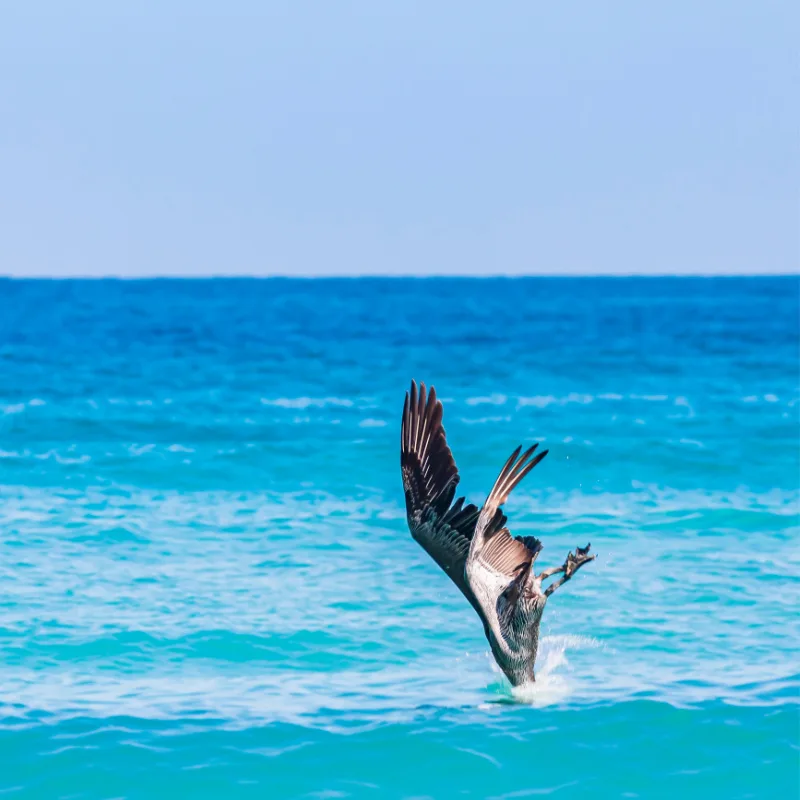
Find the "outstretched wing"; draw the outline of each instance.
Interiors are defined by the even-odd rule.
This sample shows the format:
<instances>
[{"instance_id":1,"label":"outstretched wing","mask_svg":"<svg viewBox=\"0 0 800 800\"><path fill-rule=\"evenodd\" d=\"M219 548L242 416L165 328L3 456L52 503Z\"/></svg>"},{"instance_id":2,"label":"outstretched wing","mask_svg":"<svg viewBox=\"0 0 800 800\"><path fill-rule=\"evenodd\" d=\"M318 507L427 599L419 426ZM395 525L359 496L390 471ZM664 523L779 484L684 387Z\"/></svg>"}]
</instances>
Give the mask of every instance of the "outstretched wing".
<instances>
[{"instance_id":1,"label":"outstretched wing","mask_svg":"<svg viewBox=\"0 0 800 800\"><path fill-rule=\"evenodd\" d=\"M521 447L517 448L507 461L500 473L481 511L478 527L479 538L473 553L473 558L491 571L510 580L516 576L520 567L530 565L542 548L541 542L534 536L513 537L505 525L507 519L500 508L506 501L510 493L521 481L547 454L547 449L535 456L537 445L535 445L520 456Z\"/></svg>"},{"instance_id":2,"label":"outstretched wing","mask_svg":"<svg viewBox=\"0 0 800 800\"><path fill-rule=\"evenodd\" d=\"M416 383L412 381L410 392L406 394L402 423L401 442L401 467L409 529L413 537L449 576L471 603L475 606L475 600L467 584L464 568L480 510L473 504L464 505L464 497L452 503L459 479L458 470L447 442L442 421L443 409L432 386L427 397L425 383L421 384L418 393Z\"/></svg>"},{"instance_id":3,"label":"outstretched wing","mask_svg":"<svg viewBox=\"0 0 800 800\"><path fill-rule=\"evenodd\" d=\"M534 536L512 536L506 525L507 519L501 508L510 493L519 483L547 454L546 450L535 456L535 445L520 456L521 448L517 448L505 464L480 513L470 554L468 568L470 589L478 600L483 612L491 627L505 640L507 632L506 628L513 616L512 612L527 583L535 560L542 548L541 542Z\"/></svg>"}]
</instances>

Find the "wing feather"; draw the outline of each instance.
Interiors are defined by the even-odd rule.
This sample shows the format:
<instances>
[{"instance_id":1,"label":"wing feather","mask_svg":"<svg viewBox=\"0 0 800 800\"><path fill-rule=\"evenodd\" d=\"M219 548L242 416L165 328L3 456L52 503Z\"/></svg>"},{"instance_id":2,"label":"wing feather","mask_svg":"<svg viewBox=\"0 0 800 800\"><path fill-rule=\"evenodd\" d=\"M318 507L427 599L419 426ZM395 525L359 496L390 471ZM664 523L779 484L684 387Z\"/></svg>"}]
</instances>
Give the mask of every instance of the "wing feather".
<instances>
[{"instance_id":1,"label":"wing feather","mask_svg":"<svg viewBox=\"0 0 800 800\"><path fill-rule=\"evenodd\" d=\"M419 387L412 381L410 392L406 393L401 430L401 469L405 495L408 526L413 537L448 575L472 604L477 607L466 580L464 567L479 514L478 508L472 504L465 504L463 497L453 502L459 479L458 471L442 425L443 409L432 386L428 395L424 382Z\"/></svg>"},{"instance_id":2,"label":"wing feather","mask_svg":"<svg viewBox=\"0 0 800 800\"><path fill-rule=\"evenodd\" d=\"M534 536L513 536L505 524L507 520L501 508L510 493L529 472L548 454L546 450L534 456L537 446L535 445L521 455L518 447L504 465L480 513L471 545L466 570L469 585L481 608L480 612L493 632L499 647L513 647L513 625L517 616L518 602L525 593L532 570L533 564L542 548L541 542Z\"/></svg>"}]
</instances>

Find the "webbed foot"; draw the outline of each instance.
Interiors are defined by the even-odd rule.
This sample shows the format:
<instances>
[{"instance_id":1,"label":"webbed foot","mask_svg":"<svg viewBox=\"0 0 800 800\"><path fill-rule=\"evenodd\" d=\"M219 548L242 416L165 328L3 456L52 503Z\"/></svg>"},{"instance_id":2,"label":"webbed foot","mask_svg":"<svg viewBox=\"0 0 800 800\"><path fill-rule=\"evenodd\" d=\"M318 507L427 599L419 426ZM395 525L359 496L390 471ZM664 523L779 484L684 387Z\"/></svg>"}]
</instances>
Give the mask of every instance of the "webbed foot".
<instances>
[{"instance_id":1,"label":"webbed foot","mask_svg":"<svg viewBox=\"0 0 800 800\"><path fill-rule=\"evenodd\" d=\"M595 559L596 555L589 555L590 543L584 548L577 547L575 554L570 551L562 567L547 570L541 574L540 579L548 577L559 572L563 572L563 577L549 586L543 594L548 597L558 588L570 579L579 568L585 564Z\"/></svg>"},{"instance_id":2,"label":"webbed foot","mask_svg":"<svg viewBox=\"0 0 800 800\"><path fill-rule=\"evenodd\" d=\"M590 543L584 548L576 547L575 555L570 551L565 562L564 567L565 578L569 579L580 567L596 558L596 555L589 555Z\"/></svg>"}]
</instances>

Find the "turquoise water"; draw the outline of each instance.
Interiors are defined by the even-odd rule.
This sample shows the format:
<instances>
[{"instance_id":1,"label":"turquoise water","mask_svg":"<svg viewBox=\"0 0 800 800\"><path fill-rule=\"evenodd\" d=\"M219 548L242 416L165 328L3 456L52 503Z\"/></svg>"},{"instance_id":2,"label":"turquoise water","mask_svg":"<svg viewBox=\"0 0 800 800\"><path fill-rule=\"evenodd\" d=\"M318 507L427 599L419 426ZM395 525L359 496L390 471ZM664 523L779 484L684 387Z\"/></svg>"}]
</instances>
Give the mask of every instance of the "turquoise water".
<instances>
[{"instance_id":1,"label":"turquoise water","mask_svg":"<svg viewBox=\"0 0 800 800\"><path fill-rule=\"evenodd\" d=\"M799 797L800 586L798 280L779 279L0 282L0 792L15 797L505 797ZM445 404L445 422L467 497L478 503L516 444L543 440L551 453L514 494L506 507L513 533L537 534L546 545L538 564L559 565L570 548L590 542L599 556L551 599L545 613L536 687L512 692L492 663L480 624L462 596L407 534L399 469L399 425L404 393L412 377L434 383Z\"/></svg>"}]
</instances>

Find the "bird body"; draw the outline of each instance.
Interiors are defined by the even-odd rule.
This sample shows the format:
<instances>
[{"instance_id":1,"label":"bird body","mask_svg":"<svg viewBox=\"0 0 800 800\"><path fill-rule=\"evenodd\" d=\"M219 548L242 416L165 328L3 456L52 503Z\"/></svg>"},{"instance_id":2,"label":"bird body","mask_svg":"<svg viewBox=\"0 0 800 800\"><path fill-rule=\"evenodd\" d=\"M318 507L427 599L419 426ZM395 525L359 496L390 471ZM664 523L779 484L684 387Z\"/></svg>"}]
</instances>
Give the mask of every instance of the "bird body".
<instances>
[{"instance_id":1,"label":"bird body","mask_svg":"<svg viewBox=\"0 0 800 800\"><path fill-rule=\"evenodd\" d=\"M583 565L595 557L588 555L589 547L576 549L575 556L570 552L563 565L535 575L534 564L543 544L534 536L511 536L502 507L511 491L547 454L546 450L536 454L536 444L523 453L518 447L505 464L481 510L460 498L454 501L459 474L447 442L442 421L443 409L432 386L429 395L423 383L418 390L413 381L406 396L401 433L401 468L409 529L413 537L449 576L471 604L481 620L495 660L514 686L535 680L534 667L538 646L540 622L548 597ZM541 581L562 572L562 578L543 590Z\"/></svg>"}]
</instances>

